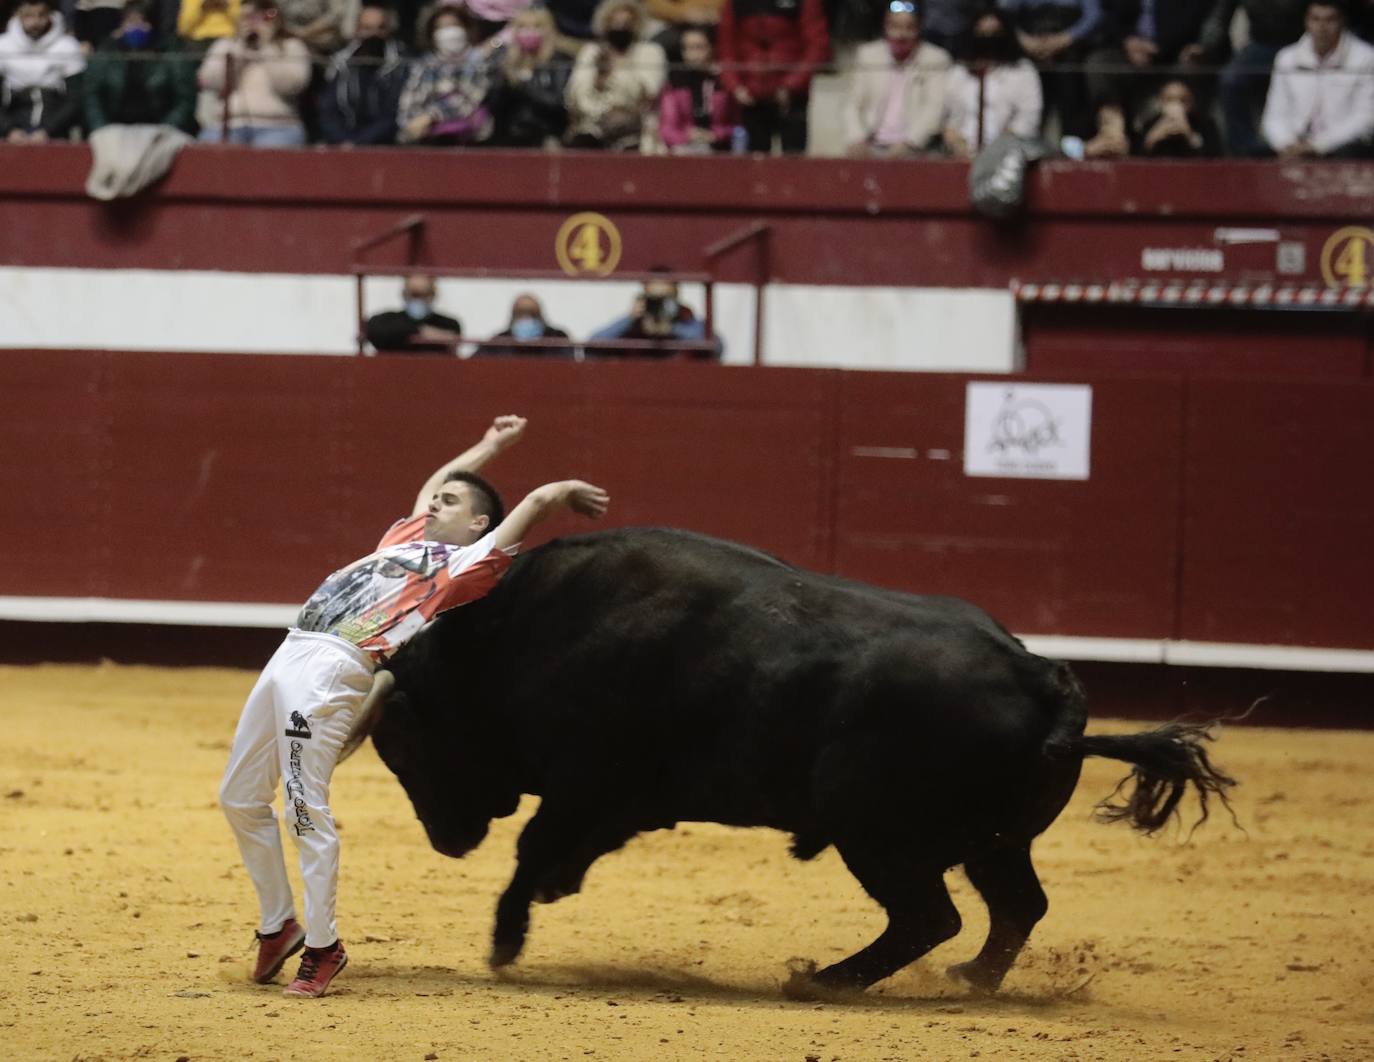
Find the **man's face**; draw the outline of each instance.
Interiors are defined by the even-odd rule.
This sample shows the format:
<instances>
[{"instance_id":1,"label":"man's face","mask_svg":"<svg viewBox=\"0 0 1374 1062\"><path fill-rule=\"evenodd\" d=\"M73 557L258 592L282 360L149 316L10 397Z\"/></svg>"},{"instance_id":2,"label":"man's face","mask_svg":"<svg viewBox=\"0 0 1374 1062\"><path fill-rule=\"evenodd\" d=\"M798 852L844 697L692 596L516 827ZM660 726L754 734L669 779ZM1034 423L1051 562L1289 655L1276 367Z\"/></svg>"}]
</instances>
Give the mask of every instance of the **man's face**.
<instances>
[{"instance_id":1,"label":"man's face","mask_svg":"<svg viewBox=\"0 0 1374 1062\"><path fill-rule=\"evenodd\" d=\"M490 522L488 515L478 513L474 507L478 494L470 484L460 481L450 481L442 484L429 503L425 526L424 537L429 540L460 546L470 545L478 541L487 530Z\"/></svg>"},{"instance_id":2,"label":"man's face","mask_svg":"<svg viewBox=\"0 0 1374 1062\"><path fill-rule=\"evenodd\" d=\"M712 57L710 42L706 35L697 30L681 34L681 51L684 62L689 66L695 68L703 68L709 65Z\"/></svg>"},{"instance_id":3,"label":"man's face","mask_svg":"<svg viewBox=\"0 0 1374 1062\"><path fill-rule=\"evenodd\" d=\"M675 283L662 281L649 281L644 284L644 295L646 299L659 301L669 298L676 299L677 287Z\"/></svg>"},{"instance_id":4,"label":"man's face","mask_svg":"<svg viewBox=\"0 0 1374 1062\"><path fill-rule=\"evenodd\" d=\"M913 42L919 38L919 23L915 13L890 11L885 15L884 24L884 35L888 41Z\"/></svg>"},{"instance_id":5,"label":"man's face","mask_svg":"<svg viewBox=\"0 0 1374 1062\"><path fill-rule=\"evenodd\" d=\"M44 4L23 4L18 9L17 13L21 28L32 40L39 40L48 32L52 24L51 12Z\"/></svg>"},{"instance_id":6,"label":"man's face","mask_svg":"<svg viewBox=\"0 0 1374 1062\"><path fill-rule=\"evenodd\" d=\"M1338 8L1321 4L1311 4L1307 11L1305 21L1306 32L1311 36L1315 51L1320 55L1325 55L1334 49L1339 42L1343 26L1342 16Z\"/></svg>"},{"instance_id":7,"label":"man's face","mask_svg":"<svg viewBox=\"0 0 1374 1062\"><path fill-rule=\"evenodd\" d=\"M360 40L376 38L386 40L389 36L389 28L387 16L383 9L372 7L364 7L359 13L355 29L355 37Z\"/></svg>"},{"instance_id":8,"label":"man's face","mask_svg":"<svg viewBox=\"0 0 1374 1062\"><path fill-rule=\"evenodd\" d=\"M432 277L425 276L411 276L407 280L404 287L404 296L407 300L418 299L433 304L436 294L436 288Z\"/></svg>"}]
</instances>

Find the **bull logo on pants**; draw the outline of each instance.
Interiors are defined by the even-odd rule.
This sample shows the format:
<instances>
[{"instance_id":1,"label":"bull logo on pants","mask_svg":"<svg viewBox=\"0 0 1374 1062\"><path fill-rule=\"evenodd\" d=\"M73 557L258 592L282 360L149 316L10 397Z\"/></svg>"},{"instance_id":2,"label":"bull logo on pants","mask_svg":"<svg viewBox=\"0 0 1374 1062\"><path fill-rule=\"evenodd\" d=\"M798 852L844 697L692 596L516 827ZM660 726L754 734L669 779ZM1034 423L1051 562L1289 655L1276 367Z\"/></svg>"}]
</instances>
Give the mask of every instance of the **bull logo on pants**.
<instances>
[{"instance_id":1,"label":"bull logo on pants","mask_svg":"<svg viewBox=\"0 0 1374 1062\"><path fill-rule=\"evenodd\" d=\"M312 735L308 720L298 711L293 711L290 716L291 727L284 731L285 736L306 739L310 739Z\"/></svg>"}]
</instances>

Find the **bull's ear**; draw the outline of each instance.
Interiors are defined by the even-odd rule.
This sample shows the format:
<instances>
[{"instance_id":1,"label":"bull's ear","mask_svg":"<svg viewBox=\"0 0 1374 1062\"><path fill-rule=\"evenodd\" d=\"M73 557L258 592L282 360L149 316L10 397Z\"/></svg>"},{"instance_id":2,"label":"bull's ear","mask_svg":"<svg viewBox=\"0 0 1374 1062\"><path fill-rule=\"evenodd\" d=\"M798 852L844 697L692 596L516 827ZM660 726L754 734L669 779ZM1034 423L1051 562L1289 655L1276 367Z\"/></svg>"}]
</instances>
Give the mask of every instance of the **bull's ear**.
<instances>
[{"instance_id":1,"label":"bull's ear","mask_svg":"<svg viewBox=\"0 0 1374 1062\"><path fill-rule=\"evenodd\" d=\"M365 699L342 746L338 762L342 762L352 755L374 730L383 712L393 712L397 710L396 702L406 702L404 695L394 692L394 675L384 669L376 672L372 687ZM409 710L407 703L404 710Z\"/></svg>"}]
</instances>

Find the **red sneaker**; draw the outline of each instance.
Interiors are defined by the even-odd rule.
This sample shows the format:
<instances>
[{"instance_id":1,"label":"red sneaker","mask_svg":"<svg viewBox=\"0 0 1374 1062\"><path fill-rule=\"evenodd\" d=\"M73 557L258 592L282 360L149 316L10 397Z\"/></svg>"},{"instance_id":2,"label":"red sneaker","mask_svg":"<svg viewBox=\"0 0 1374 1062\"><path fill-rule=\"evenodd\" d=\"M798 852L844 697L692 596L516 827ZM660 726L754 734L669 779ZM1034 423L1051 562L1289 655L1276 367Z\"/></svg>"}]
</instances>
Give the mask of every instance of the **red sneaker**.
<instances>
[{"instance_id":1,"label":"red sneaker","mask_svg":"<svg viewBox=\"0 0 1374 1062\"><path fill-rule=\"evenodd\" d=\"M336 940L333 944L325 948L305 948L296 978L284 990L283 995L295 997L318 997L323 995L334 978L347 964L348 958L341 941Z\"/></svg>"},{"instance_id":2,"label":"red sneaker","mask_svg":"<svg viewBox=\"0 0 1374 1062\"><path fill-rule=\"evenodd\" d=\"M270 983L280 971L288 958L304 947L305 929L293 918L289 918L278 932L268 935L256 931L255 936L259 943L258 955L252 976L254 983Z\"/></svg>"}]
</instances>

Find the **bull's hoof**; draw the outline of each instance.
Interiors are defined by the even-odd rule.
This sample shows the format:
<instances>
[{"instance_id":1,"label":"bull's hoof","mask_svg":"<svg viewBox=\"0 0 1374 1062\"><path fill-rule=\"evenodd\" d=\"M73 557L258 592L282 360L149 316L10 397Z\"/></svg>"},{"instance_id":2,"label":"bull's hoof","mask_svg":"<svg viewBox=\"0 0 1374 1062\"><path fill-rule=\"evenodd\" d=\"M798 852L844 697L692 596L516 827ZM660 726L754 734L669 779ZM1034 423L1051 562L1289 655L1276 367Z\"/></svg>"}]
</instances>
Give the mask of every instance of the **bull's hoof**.
<instances>
[{"instance_id":1,"label":"bull's hoof","mask_svg":"<svg viewBox=\"0 0 1374 1062\"><path fill-rule=\"evenodd\" d=\"M523 949L523 941L513 942L494 942L488 961L490 968L497 969L510 965L517 959Z\"/></svg>"},{"instance_id":2,"label":"bull's hoof","mask_svg":"<svg viewBox=\"0 0 1374 1062\"><path fill-rule=\"evenodd\" d=\"M836 979L826 977L827 970L818 971L816 962L808 959L794 958L788 962L789 977L781 986L783 995L790 1000L805 1002L839 1002L849 1000L862 993L862 987L851 983L842 983Z\"/></svg>"},{"instance_id":3,"label":"bull's hoof","mask_svg":"<svg viewBox=\"0 0 1374 1062\"><path fill-rule=\"evenodd\" d=\"M981 994L993 994L999 989L1003 978L997 975L974 959L967 962L949 966L946 970L946 976L967 985L975 992Z\"/></svg>"}]
</instances>

